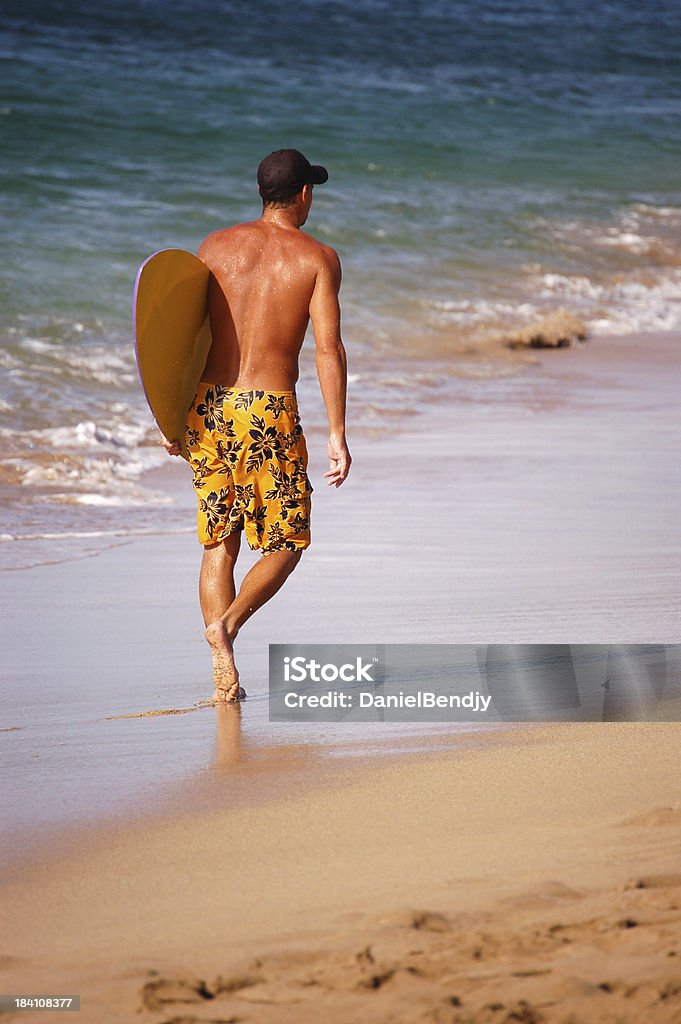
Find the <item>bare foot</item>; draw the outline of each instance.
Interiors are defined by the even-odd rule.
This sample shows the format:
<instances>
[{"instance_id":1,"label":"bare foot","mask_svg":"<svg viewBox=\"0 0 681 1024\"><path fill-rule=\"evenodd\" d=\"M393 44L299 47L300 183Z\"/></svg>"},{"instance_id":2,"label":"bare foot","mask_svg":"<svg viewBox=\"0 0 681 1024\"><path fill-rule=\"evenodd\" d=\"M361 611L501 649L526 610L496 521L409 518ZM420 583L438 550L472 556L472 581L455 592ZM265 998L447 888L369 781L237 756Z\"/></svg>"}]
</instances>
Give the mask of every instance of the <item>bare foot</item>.
<instances>
[{"instance_id":1,"label":"bare foot","mask_svg":"<svg viewBox=\"0 0 681 1024\"><path fill-rule=\"evenodd\" d=\"M195 708L200 708L213 707L223 705L230 703L236 703L247 698L247 692L239 685L236 696L231 701L227 699L225 691L216 689L211 697L196 702L191 710Z\"/></svg>"},{"instance_id":2,"label":"bare foot","mask_svg":"<svg viewBox=\"0 0 681 1024\"><path fill-rule=\"evenodd\" d=\"M237 702L245 699L247 696L246 692L242 686L238 686L237 691L235 696L230 698L226 695L226 691L216 689L211 700L212 704L230 702Z\"/></svg>"},{"instance_id":3,"label":"bare foot","mask_svg":"<svg viewBox=\"0 0 681 1024\"><path fill-rule=\"evenodd\" d=\"M206 639L210 646L213 660L213 675L215 686L215 691L212 699L215 701L232 702L240 698L239 675L234 660L232 644L225 624L221 619L208 626L205 632Z\"/></svg>"}]
</instances>

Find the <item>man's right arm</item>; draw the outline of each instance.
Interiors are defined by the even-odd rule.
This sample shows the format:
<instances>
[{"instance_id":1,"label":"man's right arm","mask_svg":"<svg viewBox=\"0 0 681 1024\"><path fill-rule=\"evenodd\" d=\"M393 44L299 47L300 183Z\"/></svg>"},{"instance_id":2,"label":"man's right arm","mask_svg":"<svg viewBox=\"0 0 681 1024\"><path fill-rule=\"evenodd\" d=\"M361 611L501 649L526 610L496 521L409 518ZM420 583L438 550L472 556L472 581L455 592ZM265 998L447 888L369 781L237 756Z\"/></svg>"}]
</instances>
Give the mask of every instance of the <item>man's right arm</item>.
<instances>
[{"instance_id":1,"label":"man's right arm","mask_svg":"<svg viewBox=\"0 0 681 1024\"><path fill-rule=\"evenodd\" d=\"M329 470L325 475L330 485L340 486L347 477L351 463L351 457L347 446L345 422L346 411L347 367L345 350L341 338L339 293L341 281L341 268L339 259L334 250L324 246L309 310L314 332L316 352L316 366L329 423L330 430L328 448L330 464Z\"/></svg>"}]
</instances>

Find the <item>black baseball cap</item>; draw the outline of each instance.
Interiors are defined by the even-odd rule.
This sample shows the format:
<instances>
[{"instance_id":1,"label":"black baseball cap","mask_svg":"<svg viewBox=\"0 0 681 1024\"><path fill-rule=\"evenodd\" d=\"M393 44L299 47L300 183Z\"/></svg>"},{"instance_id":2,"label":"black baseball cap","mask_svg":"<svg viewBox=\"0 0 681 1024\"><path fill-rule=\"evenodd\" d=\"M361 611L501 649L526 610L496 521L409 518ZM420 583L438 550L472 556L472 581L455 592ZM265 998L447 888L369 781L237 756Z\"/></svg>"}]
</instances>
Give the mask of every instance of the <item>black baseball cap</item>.
<instances>
[{"instance_id":1,"label":"black baseball cap","mask_svg":"<svg viewBox=\"0 0 681 1024\"><path fill-rule=\"evenodd\" d=\"M260 195L265 201L277 201L292 198L307 184L315 185L325 183L328 179L328 172L323 166L311 164L302 153L294 149L281 149L271 153L262 160L258 167L257 178Z\"/></svg>"}]
</instances>

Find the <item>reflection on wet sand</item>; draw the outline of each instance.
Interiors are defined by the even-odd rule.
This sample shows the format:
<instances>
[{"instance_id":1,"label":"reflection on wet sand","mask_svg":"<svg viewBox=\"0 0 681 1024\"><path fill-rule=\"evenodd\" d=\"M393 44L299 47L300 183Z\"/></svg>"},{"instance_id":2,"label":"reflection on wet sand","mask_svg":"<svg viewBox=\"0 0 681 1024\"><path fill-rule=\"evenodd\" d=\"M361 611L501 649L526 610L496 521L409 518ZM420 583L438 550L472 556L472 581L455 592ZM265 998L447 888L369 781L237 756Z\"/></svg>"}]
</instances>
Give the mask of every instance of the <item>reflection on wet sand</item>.
<instances>
[{"instance_id":1,"label":"reflection on wet sand","mask_svg":"<svg viewBox=\"0 0 681 1024\"><path fill-rule=\"evenodd\" d=\"M244 756L244 748L242 738L242 711L241 704L236 703L216 705L216 740L215 755L213 764L215 768L230 768L241 763Z\"/></svg>"},{"instance_id":2,"label":"reflection on wet sand","mask_svg":"<svg viewBox=\"0 0 681 1024\"><path fill-rule=\"evenodd\" d=\"M185 782L175 796L178 807L185 809L214 808L247 804L265 799L271 799L306 785L315 786L326 773L338 776L339 767L326 756L329 748L313 742L263 742L263 738L249 730L249 718L258 716L254 700L249 708L247 701L233 703L215 702L215 741L212 758L203 769Z\"/></svg>"}]
</instances>

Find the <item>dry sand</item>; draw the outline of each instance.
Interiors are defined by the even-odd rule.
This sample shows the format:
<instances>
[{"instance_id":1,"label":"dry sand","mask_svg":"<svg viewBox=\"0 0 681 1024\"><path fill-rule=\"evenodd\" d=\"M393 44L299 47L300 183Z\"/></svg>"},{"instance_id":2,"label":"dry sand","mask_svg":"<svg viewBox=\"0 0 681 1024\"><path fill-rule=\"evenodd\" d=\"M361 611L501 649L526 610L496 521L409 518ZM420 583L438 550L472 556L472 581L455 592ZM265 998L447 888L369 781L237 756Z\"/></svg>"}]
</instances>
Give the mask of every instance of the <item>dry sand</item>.
<instances>
[{"instance_id":1,"label":"dry sand","mask_svg":"<svg viewBox=\"0 0 681 1024\"><path fill-rule=\"evenodd\" d=\"M671 724L566 724L479 738L457 753L397 761L389 766L359 765L352 779L281 798L275 802L123 830L84 848L78 855L18 874L3 893L2 990L81 993L83 1020L90 1022L265 1022L273 1024L403 1022L669 1022L681 1020L681 862L681 775L678 771L680 727Z\"/></svg>"}]
</instances>

